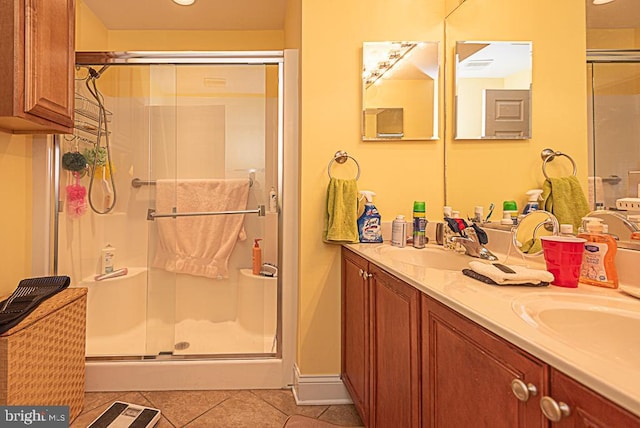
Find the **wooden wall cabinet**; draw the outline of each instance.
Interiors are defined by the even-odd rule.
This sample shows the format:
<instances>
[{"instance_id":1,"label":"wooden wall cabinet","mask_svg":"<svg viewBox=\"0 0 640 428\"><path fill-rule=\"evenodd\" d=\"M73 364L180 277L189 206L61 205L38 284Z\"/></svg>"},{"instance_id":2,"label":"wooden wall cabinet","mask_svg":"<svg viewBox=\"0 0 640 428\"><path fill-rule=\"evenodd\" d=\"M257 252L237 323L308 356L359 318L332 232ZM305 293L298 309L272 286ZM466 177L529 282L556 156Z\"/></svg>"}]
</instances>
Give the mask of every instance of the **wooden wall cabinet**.
<instances>
[{"instance_id":1,"label":"wooden wall cabinet","mask_svg":"<svg viewBox=\"0 0 640 428\"><path fill-rule=\"evenodd\" d=\"M0 0L0 93L0 130L15 133L71 133L73 127L75 44L75 0Z\"/></svg>"},{"instance_id":2,"label":"wooden wall cabinet","mask_svg":"<svg viewBox=\"0 0 640 428\"><path fill-rule=\"evenodd\" d=\"M448 307L400 280L351 251L343 248L342 273L342 378L366 427L430 427L434 428L483 426L495 428L570 427L640 427L640 418Z\"/></svg>"}]
</instances>

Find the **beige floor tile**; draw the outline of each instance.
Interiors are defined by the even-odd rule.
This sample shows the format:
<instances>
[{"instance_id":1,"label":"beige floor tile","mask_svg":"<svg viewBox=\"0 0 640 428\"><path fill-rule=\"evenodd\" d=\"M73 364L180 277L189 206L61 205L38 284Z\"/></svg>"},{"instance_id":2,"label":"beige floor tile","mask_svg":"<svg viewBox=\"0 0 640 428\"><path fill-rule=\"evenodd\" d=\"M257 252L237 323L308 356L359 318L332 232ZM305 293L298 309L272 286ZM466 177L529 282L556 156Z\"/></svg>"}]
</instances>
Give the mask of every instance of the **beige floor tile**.
<instances>
[{"instance_id":1,"label":"beige floor tile","mask_svg":"<svg viewBox=\"0 0 640 428\"><path fill-rule=\"evenodd\" d=\"M97 407L108 403L110 404L117 400L117 398L127 393L125 392L86 392L84 398L84 407L83 412L89 411Z\"/></svg>"},{"instance_id":2,"label":"beige floor tile","mask_svg":"<svg viewBox=\"0 0 640 428\"><path fill-rule=\"evenodd\" d=\"M332 405L323 413L317 419L344 426L364 426L354 406L352 405Z\"/></svg>"},{"instance_id":3,"label":"beige floor tile","mask_svg":"<svg viewBox=\"0 0 640 428\"><path fill-rule=\"evenodd\" d=\"M255 395L278 409L287 415L299 414L316 418L322 414L329 406L317 405L308 405L300 406L296 404L292 391L289 389L278 389L276 390L251 390Z\"/></svg>"},{"instance_id":4,"label":"beige floor tile","mask_svg":"<svg viewBox=\"0 0 640 428\"><path fill-rule=\"evenodd\" d=\"M151 403L139 392L119 392L115 397L109 401L83 413L78 416L71 425L71 428L85 428L89 426L94 419L95 419L115 401L121 401L133 404L144 405L142 406L153 407ZM170 424L168 425L156 425L159 427L164 427L169 428L174 426Z\"/></svg>"},{"instance_id":5,"label":"beige floor tile","mask_svg":"<svg viewBox=\"0 0 640 428\"><path fill-rule=\"evenodd\" d=\"M142 393L152 404L155 407L161 410L163 415L174 425L179 427L184 426L212 408L236 394L238 391L153 391Z\"/></svg>"},{"instance_id":6,"label":"beige floor tile","mask_svg":"<svg viewBox=\"0 0 640 428\"><path fill-rule=\"evenodd\" d=\"M281 428L285 421L287 416L249 391L241 391L239 392L187 425L188 428L229 428L242 427Z\"/></svg>"}]
</instances>

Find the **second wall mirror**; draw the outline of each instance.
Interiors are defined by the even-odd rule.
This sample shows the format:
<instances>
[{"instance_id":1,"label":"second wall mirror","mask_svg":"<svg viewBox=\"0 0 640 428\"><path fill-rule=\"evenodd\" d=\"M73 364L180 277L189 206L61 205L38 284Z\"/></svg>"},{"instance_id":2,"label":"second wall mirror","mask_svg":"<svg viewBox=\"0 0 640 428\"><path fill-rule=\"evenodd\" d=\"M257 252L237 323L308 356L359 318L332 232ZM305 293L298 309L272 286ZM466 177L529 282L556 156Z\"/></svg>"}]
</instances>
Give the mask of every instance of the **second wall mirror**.
<instances>
[{"instance_id":1,"label":"second wall mirror","mask_svg":"<svg viewBox=\"0 0 640 428\"><path fill-rule=\"evenodd\" d=\"M456 43L455 88L455 139L524 139L531 138L532 43L511 41L464 41Z\"/></svg>"},{"instance_id":2,"label":"second wall mirror","mask_svg":"<svg viewBox=\"0 0 640 428\"><path fill-rule=\"evenodd\" d=\"M438 138L439 61L438 42L397 41L395 42L364 42L363 47L362 107L362 141L397 140L432 140Z\"/></svg>"}]
</instances>

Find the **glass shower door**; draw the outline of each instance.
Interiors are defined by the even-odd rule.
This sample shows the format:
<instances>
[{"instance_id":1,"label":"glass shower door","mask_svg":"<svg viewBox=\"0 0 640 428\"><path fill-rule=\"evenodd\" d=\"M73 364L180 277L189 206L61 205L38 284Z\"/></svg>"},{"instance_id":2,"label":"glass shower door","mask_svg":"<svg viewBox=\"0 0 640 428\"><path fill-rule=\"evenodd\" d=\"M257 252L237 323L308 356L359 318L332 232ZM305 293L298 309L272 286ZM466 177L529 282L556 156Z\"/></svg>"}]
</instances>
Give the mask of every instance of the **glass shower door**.
<instances>
[{"instance_id":1,"label":"glass shower door","mask_svg":"<svg viewBox=\"0 0 640 428\"><path fill-rule=\"evenodd\" d=\"M263 262L276 266L278 261L278 210L258 216L259 206L267 205L270 190L278 188L278 98L278 65L152 65L149 74L150 96L146 114L148 118L149 166L150 188L149 209L159 216L175 212L184 216L155 217L149 224L149 265L147 350L149 354L187 357L274 354L276 345L278 278L253 274L251 268L254 241L259 240Z\"/></svg>"}]
</instances>

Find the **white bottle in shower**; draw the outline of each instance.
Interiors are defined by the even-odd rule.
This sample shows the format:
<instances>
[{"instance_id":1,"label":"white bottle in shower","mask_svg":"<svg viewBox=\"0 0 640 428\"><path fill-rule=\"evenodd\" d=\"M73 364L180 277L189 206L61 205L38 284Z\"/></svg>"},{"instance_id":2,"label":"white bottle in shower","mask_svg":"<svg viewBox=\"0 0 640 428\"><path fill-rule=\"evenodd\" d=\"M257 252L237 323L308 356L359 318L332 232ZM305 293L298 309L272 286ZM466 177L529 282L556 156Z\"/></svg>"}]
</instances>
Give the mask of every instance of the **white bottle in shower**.
<instances>
[{"instance_id":1,"label":"white bottle in shower","mask_svg":"<svg viewBox=\"0 0 640 428\"><path fill-rule=\"evenodd\" d=\"M101 274L106 274L114 272L115 258L115 248L109 244L101 250Z\"/></svg>"}]
</instances>

